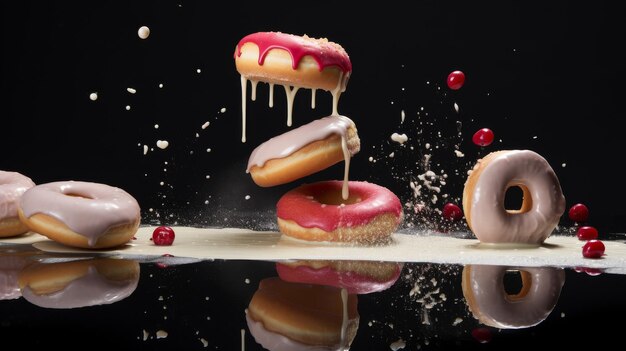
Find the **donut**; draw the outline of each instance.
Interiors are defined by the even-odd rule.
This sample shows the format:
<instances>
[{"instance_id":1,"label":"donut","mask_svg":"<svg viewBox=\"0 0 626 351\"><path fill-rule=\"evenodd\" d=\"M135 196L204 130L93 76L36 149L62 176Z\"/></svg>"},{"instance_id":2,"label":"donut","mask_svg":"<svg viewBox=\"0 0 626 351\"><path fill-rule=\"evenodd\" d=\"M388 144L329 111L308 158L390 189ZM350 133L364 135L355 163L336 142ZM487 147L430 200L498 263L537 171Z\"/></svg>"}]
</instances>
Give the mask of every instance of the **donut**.
<instances>
[{"instance_id":1,"label":"donut","mask_svg":"<svg viewBox=\"0 0 626 351\"><path fill-rule=\"evenodd\" d=\"M549 236L556 227L565 209L565 201L558 178L548 162L536 152L528 150L504 150L490 153L477 162L466 181L463 193L463 207L467 224L481 243L507 243L539 245ZM520 210L507 210L504 205L506 190L516 186L522 189L523 200Z\"/></svg>"},{"instance_id":2,"label":"donut","mask_svg":"<svg viewBox=\"0 0 626 351\"><path fill-rule=\"evenodd\" d=\"M276 262L276 269L279 276L283 281L331 286L346 289L349 294L368 294L385 290L394 285L400 276L404 263L394 262L347 260L296 260L296 261Z\"/></svg>"},{"instance_id":3,"label":"donut","mask_svg":"<svg viewBox=\"0 0 626 351\"><path fill-rule=\"evenodd\" d=\"M387 188L372 183L361 181L352 181L348 183L350 197L343 201L342 194L343 181L334 180L305 184L287 192L279 200L277 204L277 219L280 232L289 237L306 241L319 242L361 243L375 244L388 241L392 232L396 230L402 219L402 206L397 196Z\"/></svg>"},{"instance_id":4,"label":"donut","mask_svg":"<svg viewBox=\"0 0 626 351\"><path fill-rule=\"evenodd\" d=\"M496 328L509 329L527 328L538 324L545 320L554 308L559 298L561 290L565 280L565 274L562 268L550 267L511 267L488 265L468 265L463 268L462 279L462 290L468 306L474 316L482 323ZM519 271L523 286L518 294L509 294L505 291L503 278L507 271Z\"/></svg>"},{"instance_id":5,"label":"donut","mask_svg":"<svg viewBox=\"0 0 626 351\"><path fill-rule=\"evenodd\" d=\"M52 263L36 263L22 270L19 275L18 282L23 297L32 304L45 308L66 309L108 304L120 301L131 295L137 287L140 275L140 266L137 261L125 259L103 258L94 258Z\"/></svg>"},{"instance_id":6,"label":"donut","mask_svg":"<svg viewBox=\"0 0 626 351\"><path fill-rule=\"evenodd\" d=\"M253 180L258 186L268 187L287 183L325 169L343 160L345 164L344 175L344 188L347 192L347 185L350 161L351 157L360 151L360 142L355 124L350 118L343 116L329 116L314 121L270 139L254 149L250 156L246 171L251 174Z\"/></svg>"},{"instance_id":7,"label":"donut","mask_svg":"<svg viewBox=\"0 0 626 351\"><path fill-rule=\"evenodd\" d=\"M266 349L274 351L293 350L343 350L350 346L356 334L360 318L357 309L357 296L353 294L347 294L346 290L327 286L286 282L277 277L262 279L246 310L246 318L249 330L257 342Z\"/></svg>"},{"instance_id":8,"label":"donut","mask_svg":"<svg viewBox=\"0 0 626 351\"><path fill-rule=\"evenodd\" d=\"M278 32L258 32L246 36L240 40L235 49L234 57L237 71L241 74L242 104L242 142L246 142L246 109L247 81L251 81L251 99L256 101L256 87L259 81L270 84L269 106L273 108L273 88L275 84L283 85L287 94L288 110L287 125L292 126L292 108L296 92L301 88L312 89L312 99L311 106L315 109L315 96L317 88L331 92L333 97L333 114L338 115L338 103L341 93L345 91L352 69L351 61L343 47L324 38L318 39L305 36L300 36Z\"/></svg>"},{"instance_id":9,"label":"donut","mask_svg":"<svg viewBox=\"0 0 626 351\"><path fill-rule=\"evenodd\" d=\"M28 227L19 220L17 208L19 200L23 193L36 185L31 179L17 172L0 171L0 238L15 236L28 232Z\"/></svg>"},{"instance_id":10,"label":"donut","mask_svg":"<svg viewBox=\"0 0 626 351\"><path fill-rule=\"evenodd\" d=\"M115 247L128 242L136 232L140 223L140 208L137 202L132 196L122 189L104 184L78 181L62 181L38 185L26 191L22 196L19 204L18 213L21 220L32 230L60 243L70 246L82 248L98 249Z\"/></svg>"}]
</instances>

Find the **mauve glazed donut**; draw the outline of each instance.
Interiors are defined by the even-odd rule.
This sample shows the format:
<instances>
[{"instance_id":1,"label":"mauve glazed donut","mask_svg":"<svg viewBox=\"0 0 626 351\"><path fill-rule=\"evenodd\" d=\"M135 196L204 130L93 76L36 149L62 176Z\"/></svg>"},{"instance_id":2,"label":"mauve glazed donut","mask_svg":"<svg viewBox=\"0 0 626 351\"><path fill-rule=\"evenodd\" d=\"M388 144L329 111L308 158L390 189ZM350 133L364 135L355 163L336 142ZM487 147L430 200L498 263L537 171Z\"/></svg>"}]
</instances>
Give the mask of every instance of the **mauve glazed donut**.
<instances>
[{"instance_id":1,"label":"mauve glazed donut","mask_svg":"<svg viewBox=\"0 0 626 351\"><path fill-rule=\"evenodd\" d=\"M269 106L273 107L273 84L283 85L287 94L288 108L287 126L292 126L292 107L296 92L301 88L312 89L312 108L315 108L315 93L317 89L329 91L333 94L333 115L338 115L338 101L341 93L345 91L348 80L352 71L352 66L349 57L343 47L324 38L319 39L277 32L258 32L246 36L240 40L235 49L234 57L237 70L241 75L242 103L242 142L246 142L246 108L247 80L252 82L252 100L256 100L256 86L259 81L269 83L270 87L270 97Z\"/></svg>"},{"instance_id":2,"label":"mauve glazed donut","mask_svg":"<svg viewBox=\"0 0 626 351\"><path fill-rule=\"evenodd\" d=\"M37 185L22 194L18 211L21 220L32 230L60 243L74 247L98 249L115 247L128 242L136 232L140 223L140 208L135 198L122 189L104 184L76 181L64 181Z\"/></svg>"},{"instance_id":3,"label":"mauve glazed donut","mask_svg":"<svg viewBox=\"0 0 626 351\"><path fill-rule=\"evenodd\" d=\"M28 227L21 222L18 215L18 203L20 198L25 191L36 185L30 178L16 172L0 171L0 238L14 236L22 234L28 231Z\"/></svg>"},{"instance_id":4,"label":"mauve glazed donut","mask_svg":"<svg viewBox=\"0 0 626 351\"><path fill-rule=\"evenodd\" d=\"M402 206L397 196L387 188L369 182L349 181L349 197L345 201L342 197L343 182L335 180L302 185L284 194L277 203L278 226L281 232L287 236L308 241L317 241L355 243L378 243L387 241L392 233L396 230L402 219Z\"/></svg>"},{"instance_id":5,"label":"mauve glazed donut","mask_svg":"<svg viewBox=\"0 0 626 351\"><path fill-rule=\"evenodd\" d=\"M557 304L565 278L565 273L562 268L550 267L512 267L485 265L468 265L463 268L462 281L462 290L468 306L475 318L484 324L498 328L513 329L530 327L536 325L545 320ZM508 294L504 288L504 276L507 271L519 271L522 283L522 289L516 294Z\"/></svg>"},{"instance_id":6,"label":"mauve glazed donut","mask_svg":"<svg viewBox=\"0 0 626 351\"><path fill-rule=\"evenodd\" d=\"M565 209L565 200L557 176L547 161L541 155L529 150L508 150L493 152L478 161L469 175L465 184L463 195L463 208L468 225L477 238L484 243L510 243L540 245L555 229ZM507 210L504 205L505 197L507 189L516 186L522 189L523 201L520 210Z\"/></svg>"}]
</instances>

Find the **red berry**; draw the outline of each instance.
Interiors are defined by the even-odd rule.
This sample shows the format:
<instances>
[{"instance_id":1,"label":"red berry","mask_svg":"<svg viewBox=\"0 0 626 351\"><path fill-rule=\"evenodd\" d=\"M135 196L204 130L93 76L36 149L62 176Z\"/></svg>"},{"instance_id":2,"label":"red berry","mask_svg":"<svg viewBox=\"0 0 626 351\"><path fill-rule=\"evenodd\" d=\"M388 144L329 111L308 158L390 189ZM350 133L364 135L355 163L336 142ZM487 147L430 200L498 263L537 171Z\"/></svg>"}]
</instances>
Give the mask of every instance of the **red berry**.
<instances>
[{"instance_id":1,"label":"red berry","mask_svg":"<svg viewBox=\"0 0 626 351\"><path fill-rule=\"evenodd\" d=\"M452 72L448 75L447 82L448 87L453 90L457 90L461 88L463 85L465 81L465 75L461 70L457 70Z\"/></svg>"},{"instance_id":2,"label":"red berry","mask_svg":"<svg viewBox=\"0 0 626 351\"><path fill-rule=\"evenodd\" d=\"M154 230L152 235L152 239L155 245L162 246L167 246L172 245L175 238L175 234L173 229L169 227L165 226L159 226Z\"/></svg>"},{"instance_id":3,"label":"red berry","mask_svg":"<svg viewBox=\"0 0 626 351\"><path fill-rule=\"evenodd\" d=\"M492 338L492 334L490 329L483 327L474 328L471 332L472 337L480 343L486 343L490 342Z\"/></svg>"},{"instance_id":4,"label":"red berry","mask_svg":"<svg viewBox=\"0 0 626 351\"><path fill-rule=\"evenodd\" d=\"M585 258L599 258L603 256L605 250L605 246L601 241L597 240L590 240L583 246L582 251L582 253Z\"/></svg>"},{"instance_id":5,"label":"red berry","mask_svg":"<svg viewBox=\"0 0 626 351\"><path fill-rule=\"evenodd\" d=\"M590 240L597 239L598 235L598 233L597 229L591 226L582 226L578 228L577 233L577 237L581 240Z\"/></svg>"},{"instance_id":6,"label":"red berry","mask_svg":"<svg viewBox=\"0 0 626 351\"><path fill-rule=\"evenodd\" d=\"M472 140L476 145L483 146L487 146L491 144L492 143L494 139L494 135L493 131L488 128L483 128L479 130L473 135Z\"/></svg>"},{"instance_id":7,"label":"red berry","mask_svg":"<svg viewBox=\"0 0 626 351\"><path fill-rule=\"evenodd\" d=\"M570 219L575 222L579 223L587 221L587 220L589 216L589 211L587 207L583 204L579 203L580 204L576 204L571 207L568 213Z\"/></svg>"},{"instance_id":8,"label":"red berry","mask_svg":"<svg viewBox=\"0 0 626 351\"><path fill-rule=\"evenodd\" d=\"M446 203L443 208L442 212L442 216L446 219L448 220L457 221L461 219L463 215L461 209L456 204L450 203Z\"/></svg>"}]
</instances>

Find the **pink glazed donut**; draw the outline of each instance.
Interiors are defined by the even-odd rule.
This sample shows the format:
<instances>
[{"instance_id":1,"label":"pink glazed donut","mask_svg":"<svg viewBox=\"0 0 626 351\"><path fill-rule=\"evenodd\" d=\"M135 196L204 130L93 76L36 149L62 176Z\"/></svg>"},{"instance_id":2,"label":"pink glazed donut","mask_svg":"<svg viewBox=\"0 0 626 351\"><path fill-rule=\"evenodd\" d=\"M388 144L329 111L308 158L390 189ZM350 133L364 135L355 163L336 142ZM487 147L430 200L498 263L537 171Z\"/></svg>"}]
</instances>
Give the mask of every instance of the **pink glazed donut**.
<instances>
[{"instance_id":1,"label":"pink glazed donut","mask_svg":"<svg viewBox=\"0 0 626 351\"><path fill-rule=\"evenodd\" d=\"M553 232L565 210L565 200L557 176L547 161L541 155L529 150L508 150L492 152L477 162L466 181L463 194L463 207L468 225L479 240L484 243L510 243L540 245ZM520 210L507 210L504 205L507 188L518 186L523 191L523 201Z\"/></svg>"},{"instance_id":2,"label":"pink glazed donut","mask_svg":"<svg viewBox=\"0 0 626 351\"><path fill-rule=\"evenodd\" d=\"M19 173L15 172L0 171L0 238L14 236L22 234L28 231L28 227L19 220L17 208L19 199L25 191L35 186L35 183L29 178Z\"/></svg>"},{"instance_id":3,"label":"pink glazed donut","mask_svg":"<svg viewBox=\"0 0 626 351\"><path fill-rule=\"evenodd\" d=\"M118 246L130 241L137 230L140 223L140 208L137 202L132 196L122 189L103 184L77 181L64 181L38 185L25 192L22 196L18 212L21 220L32 230L60 243L74 247L98 249Z\"/></svg>"},{"instance_id":4,"label":"pink glazed donut","mask_svg":"<svg viewBox=\"0 0 626 351\"><path fill-rule=\"evenodd\" d=\"M547 318L557 303L565 278L564 269L553 267L513 267L482 265L469 265L464 267L462 278L462 289L468 306L473 314L480 322L493 327L507 329L527 328L538 324ZM519 271L523 286L518 294L507 294L504 288L504 276L507 271Z\"/></svg>"}]
</instances>

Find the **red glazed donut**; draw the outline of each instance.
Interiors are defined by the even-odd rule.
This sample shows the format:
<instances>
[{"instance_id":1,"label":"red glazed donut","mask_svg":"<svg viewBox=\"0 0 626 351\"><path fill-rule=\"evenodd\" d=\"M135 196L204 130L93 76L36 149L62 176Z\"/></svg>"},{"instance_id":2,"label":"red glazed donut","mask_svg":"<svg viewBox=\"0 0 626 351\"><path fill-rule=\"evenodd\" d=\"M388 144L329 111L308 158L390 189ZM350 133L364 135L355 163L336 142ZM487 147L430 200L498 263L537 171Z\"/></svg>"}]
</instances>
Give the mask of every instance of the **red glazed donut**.
<instances>
[{"instance_id":1,"label":"red glazed donut","mask_svg":"<svg viewBox=\"0 0 626 351\"><path fill-rule=\"evenodd\" d=\"M346 201L342 199L342 181L334 181L325 181L303 185L284 194L277 203L278 225L281 233L293 238L311 241L374 243L386 241L402 220L402 206L397 196L389 190L373 183L349 181L349 197Z\"/></svg>"},{"instance_id":2,"label":"red glazed donut","mask_svg":"<svg viewBox=\"0 0 626 351\"><path fill-rule=\"evenodd\" d=\"M246 110L247 80L252 82L252 100L256 100L256 86L259 81L270 83L270 107L273 107L273 84L283 85L287 94L288 108L287 126L292 126L292 107L296 92L301 88L312 89L312 99L311 106L315 109L315 91L319 89L330 91L333 96L333 114L338 115L338 104L339 96L345 89L352 70L351 62L345 50L339 45L324 38L320 39L277 32L261 32L251 34L241 39L235 50L234 57L237 70L241 75L242 101L242 142L246 142Z\"/></svg>"}]
</instances>

